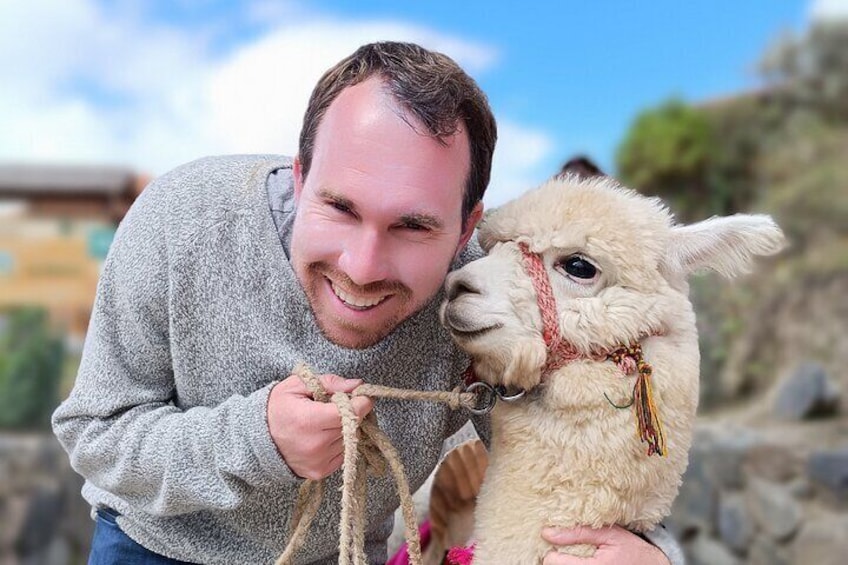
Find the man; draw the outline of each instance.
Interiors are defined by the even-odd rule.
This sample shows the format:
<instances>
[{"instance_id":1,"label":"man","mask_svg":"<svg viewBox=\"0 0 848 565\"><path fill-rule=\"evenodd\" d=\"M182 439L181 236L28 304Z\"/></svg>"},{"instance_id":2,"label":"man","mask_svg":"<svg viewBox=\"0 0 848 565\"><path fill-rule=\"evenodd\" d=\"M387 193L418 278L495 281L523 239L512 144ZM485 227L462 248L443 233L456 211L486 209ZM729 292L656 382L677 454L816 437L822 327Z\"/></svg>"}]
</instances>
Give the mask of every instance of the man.
<instances>
[{"instance_id":1,"label":"man","mask_svg":"<svg viewBox=\"0 0 848 565\"><path fill-rule=\"evenodd\" d=\"M144 191L120 227L104 267L77 381L71 395L54 414L54 428L75 469L87 479L82 494L98 512L90 563L177 563L270 563L284 548L296 494L302 480L329 477L327 495L298 558L303 563L334 563L338 544L341 425L335 406L315 402L291 369L300 361L308 362L328 391L352 391L362 380L406 388L445 390L455 386L467 362L437 322L437 309L446 272L480 254L477 245L467 245L479 220L496 137L495 123L484 96L472 79L446 57L409 44L383 43L365 46L326 73L314 90L306 113L297 157L293 161L277 156L222 157L199 160L162 176ZM413 490L422 484L437 462L442 442L462 425L467 415L437 404L354 399L354 409L360 417L375 409L381 426L399 449ZM397 498L388 476L368 482L366 550L371 562L383 562ZM667 561L654 546L618 528L595 532L545 532L555 544L562 535L606 543L616 560L643 552L648 564Z\"/></svg>"}]
</instances>

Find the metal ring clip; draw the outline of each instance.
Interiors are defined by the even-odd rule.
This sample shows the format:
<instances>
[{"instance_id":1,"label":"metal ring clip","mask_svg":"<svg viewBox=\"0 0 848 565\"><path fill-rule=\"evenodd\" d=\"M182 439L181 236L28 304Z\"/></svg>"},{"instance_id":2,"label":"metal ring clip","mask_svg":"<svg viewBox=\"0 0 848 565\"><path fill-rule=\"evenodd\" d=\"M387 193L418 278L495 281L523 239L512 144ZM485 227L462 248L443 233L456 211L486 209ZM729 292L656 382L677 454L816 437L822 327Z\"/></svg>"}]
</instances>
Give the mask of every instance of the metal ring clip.
<instances>
[{"instance_id":1,"label":"metal ring clip","mask_svg":"<svg viewBox=\"0 0 848 565\"><path fill-rule=\"evenodd\" d=\"M466 392L472 392L476 394L477 398L477 404L473 407L468 409L472 414L479 415L484 415L490 413L494 406L497 398L496 389L487 383L481 381L477 381L470 384L466 387Z\"/></svg>"},{"instance_id":2,"label":"metal ring clip","mask_svg":"<svg viewBox=\"0 0 848 565\"><path fill-rule=\"evenodd\" d=\"M466 392L474 392L477 396L477 404L468 410L473 414L478 415L485 415L492 411L498 399L505 402L514 402L520 399L524 396L526 391L523 390L510 394L505 386L501 385L493 386L488 383L481 381L477 381L470 384L466 387Z\"/></svg>"},{"instance_id":3,"label":"metal ring clip","mask_svg":"<svg viewBox=\"0 0 848 565\"><path fill-rule=\"evenodd\" d=\"M502 385L497 385L499 386L494 387L496 393L499 399L505 402L512 402L516 401L520 399L525 395L526 391L523 389L518 389L518 391L510 395L506 387Z\"/></svg>"}]
</instances>

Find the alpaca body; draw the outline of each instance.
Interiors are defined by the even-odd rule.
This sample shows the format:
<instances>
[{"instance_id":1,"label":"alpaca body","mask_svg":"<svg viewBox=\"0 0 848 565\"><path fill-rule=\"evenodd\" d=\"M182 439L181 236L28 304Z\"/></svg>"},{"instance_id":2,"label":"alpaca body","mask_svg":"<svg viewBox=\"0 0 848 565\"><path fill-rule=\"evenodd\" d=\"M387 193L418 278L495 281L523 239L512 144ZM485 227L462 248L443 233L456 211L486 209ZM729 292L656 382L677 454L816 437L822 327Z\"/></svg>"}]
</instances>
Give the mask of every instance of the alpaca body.
<instances>
[{"instance_id":1,"label":"alpaca body","mask_svg":"<svg viewBox=\"0 0 848 565\"><path fill-rule=\"evenodd\" d=\"M659 352L665 349L669 355L680 348L663 346L661 338L646 339L645 352L654 362L654 386L662 411L668 456L647 458L645 445L636 437L633 408L617 409L604 397L604 391L616 404L625 402L635 377L625 377L612 362L579 361L562 368L540 387L538 394L519 404L499 404L492 415L492 439L490 461L477 503L475 563L536 563L552 548L539 536L544 526L602 526L618 524L638 532L650 530L668 514L679 487L691 441L690 423L697 407L697 343L690 337L689 351L693 362L684 367L677 363L673 374L665 372L674 359L663 359ZM575 395L574 379L597 384L583 395Z\"/></svg>"}]
</instances>

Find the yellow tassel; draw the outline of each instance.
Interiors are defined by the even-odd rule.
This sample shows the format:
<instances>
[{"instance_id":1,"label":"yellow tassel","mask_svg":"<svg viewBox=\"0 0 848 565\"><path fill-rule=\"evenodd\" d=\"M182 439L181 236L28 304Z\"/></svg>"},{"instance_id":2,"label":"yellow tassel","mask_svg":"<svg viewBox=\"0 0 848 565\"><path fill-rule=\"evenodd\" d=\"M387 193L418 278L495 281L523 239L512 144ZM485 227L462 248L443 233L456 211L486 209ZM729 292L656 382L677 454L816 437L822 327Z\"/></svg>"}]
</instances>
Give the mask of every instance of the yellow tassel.
<instances>
[{"instance_id":1,"label":"yellow tassel","mask_svg":"<svg viewBox=\"0 0 848 565\"><path fill-rule=\"evenodd\" d=\"M616 404L604 393L607 400L614 408L625 409L635 405L635 412L637 420L637 434L640 440L648 444L648 456L657 454L663 457L667 454L662 426L654 400L650 379L652 375L652 367L643 358L641 344L637 342L629 347L621 346L606 357L615 363L626 376L637 371L637 379L634 385L630 402L623 405Z\"/></svg>"},{"instance_id":2,"label":"yellow tassel","mask_svg":"<svg viewBox=\"0 0 848 565\"><path fill-rule=\"evenodd\" d=\"M637 357L638 376L634 391L634 398L637 418L638 432L640 439L648 444L648 456L656 454L663 457L667 454L662 426L654 400L650 378L652 374L652 367L639 356Z\"/></svg>"}]
</instances>

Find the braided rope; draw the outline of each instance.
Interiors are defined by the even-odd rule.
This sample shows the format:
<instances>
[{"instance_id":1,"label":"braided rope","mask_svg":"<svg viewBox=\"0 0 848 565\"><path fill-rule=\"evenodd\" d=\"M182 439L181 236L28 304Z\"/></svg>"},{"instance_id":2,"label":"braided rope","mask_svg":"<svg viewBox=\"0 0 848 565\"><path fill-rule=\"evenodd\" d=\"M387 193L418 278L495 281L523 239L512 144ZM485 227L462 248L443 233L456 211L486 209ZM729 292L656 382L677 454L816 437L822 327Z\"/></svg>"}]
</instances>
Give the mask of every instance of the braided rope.
<instances>
[{"instance_id":1,"label":"braided rope","mask_svg":"<svg viewBox=\"0 0 848 565\"><path fill-rule=\"evenodd\" d=\"M519 246L522 253L525 268L531 279L537 295L537 301L543 321L543 334L545 345L550 349L557 343L561 341L557 311L556 299L549 281L548 274L540 255L530 251L526 243L520 241Z\"/></svg>"},{"instance_id":2,"label":"braided rope","mask_svg":"<svg viewBox=\"0 0 848 565\"><path fill-rule=\"evenodd\" d=\"M366 396L374 398L384 398L404 400L413 400L439 402L446 404L453 410L460 408L473 408L476 404L476 395L471 392L461 392L463 387L459 386L450 391L427 391L400 389L379 385L365 383L353 390L353 396Z\"/></svg>"},{"instance_id":3,"label":"braided rope","mask_svg":"<svg viewBox=\"0 0 848 565\"><path fill-rule=\"evenodd\" d=\"M359 385L350 395L338 392L329 397L317 377L302 363L293 372L301 379L316 401L335 403L341 415L344 449L339 552L339 563L345 565L367 563L364 549L366 482L366 472L370 469L380 476L384 473L387 462L397 484L403 516L410 564L417 565L421 564L421 548L412 496L399 455L386 434L380 429L373 411L360 422L354 412L350 401L352 396L363 396L409 400L422 400L446 403L451 409L475 407L476 399L474 393L461 393L459 387L451 391L415 391L370 384ZM291 532L288 544L274 565L290 565L304 542L309 528L320 506L324 490L324 480L317 481L307 480L301 485L291 523Z\"/></svg>"}]
</instances>

